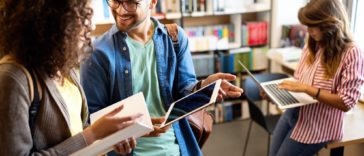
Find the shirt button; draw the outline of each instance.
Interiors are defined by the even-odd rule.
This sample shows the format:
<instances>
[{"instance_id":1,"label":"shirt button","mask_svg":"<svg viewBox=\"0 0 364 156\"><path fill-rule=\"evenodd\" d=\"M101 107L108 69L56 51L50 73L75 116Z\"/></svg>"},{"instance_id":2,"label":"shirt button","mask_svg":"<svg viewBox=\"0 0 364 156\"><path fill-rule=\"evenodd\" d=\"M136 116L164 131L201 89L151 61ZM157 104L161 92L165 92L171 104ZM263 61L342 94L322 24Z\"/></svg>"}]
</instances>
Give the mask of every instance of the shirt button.
<instances>
[{"instance_id":1,"label":"shirt button","mask_svg":"<svg viewBox=\"0 0 364 156\"><path fill-rule=\"evenodd\" d=\"M126 51L126 47L123 47L123 51Z\"/></svg>"},{"instance_id":2,"label":"shirt button","mask_svg":"<svg viewBox=\"0 0 364 156\"><path fill-rule=\"evenodd\" d=\"M124 71L126 75L127 74L130 72L127 70Z\"/></svg>"}]
</instances>

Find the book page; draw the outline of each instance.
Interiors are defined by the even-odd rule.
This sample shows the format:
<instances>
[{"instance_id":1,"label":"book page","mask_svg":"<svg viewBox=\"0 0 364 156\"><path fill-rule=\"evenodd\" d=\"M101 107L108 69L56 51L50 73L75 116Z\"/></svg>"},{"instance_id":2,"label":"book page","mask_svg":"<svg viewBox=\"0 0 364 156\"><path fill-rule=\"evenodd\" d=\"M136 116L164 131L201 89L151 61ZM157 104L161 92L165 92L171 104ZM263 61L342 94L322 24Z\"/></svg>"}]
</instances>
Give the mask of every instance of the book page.
<instances>
[{"instance_id":1,"label":"book page","mask_svg":"<svg viewBox=\"0 0 364 156\"><path fill-rule=\"evenodd\" d=\"M101 110L91 114L90 117L91 124L93 124L96 120L100 118L109 112L110 112L118 107L119 107L124 104L124 108L115 116L122 117L133 115L139 113L143 114L137 121L141 122L147 126L152 128L153 127L150 116L149 117L149 112L146 105L143 93L140 92L123 100L109 106Z\"/></svg>"}]
</instances>

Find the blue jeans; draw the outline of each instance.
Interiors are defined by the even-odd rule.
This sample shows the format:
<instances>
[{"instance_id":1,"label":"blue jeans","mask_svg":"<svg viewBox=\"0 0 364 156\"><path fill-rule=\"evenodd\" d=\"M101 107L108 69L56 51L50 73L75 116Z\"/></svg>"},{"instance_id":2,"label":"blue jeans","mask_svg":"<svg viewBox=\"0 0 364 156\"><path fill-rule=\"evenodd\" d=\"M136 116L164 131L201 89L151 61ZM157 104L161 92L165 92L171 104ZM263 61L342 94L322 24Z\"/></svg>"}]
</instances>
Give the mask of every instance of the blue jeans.
<instances>
[{"instance_id":1,"label":"blue jeans","mask_svg":"<svg viewBox=\"0 0 364 156\"><path fill-rule=\"evenodd\" d=\"M309 156L313 155L318 152L321 148L323 148L326 143L310 144L306 144L298 142L290 138L292 132L296 124L298 118L299 108L295 108L291 109L287 109L281 117L278 122L274 131L272 140L269 153L269 156Z\"/></svg>"}]
</instances>

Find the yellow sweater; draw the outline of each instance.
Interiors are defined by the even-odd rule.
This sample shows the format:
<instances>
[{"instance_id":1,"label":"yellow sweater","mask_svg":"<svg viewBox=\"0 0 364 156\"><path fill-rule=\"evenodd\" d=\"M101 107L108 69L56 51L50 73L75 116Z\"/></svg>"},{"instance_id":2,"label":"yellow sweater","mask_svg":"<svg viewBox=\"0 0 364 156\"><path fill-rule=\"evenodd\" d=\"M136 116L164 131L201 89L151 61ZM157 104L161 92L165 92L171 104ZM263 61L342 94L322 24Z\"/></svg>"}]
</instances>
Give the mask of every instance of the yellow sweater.
<instances>
[{"instance_id":1,"label":"yellow sweater","mask_svg":"<svg viewBox=\"0 0 364 156\"><path fill-rule=\"evenodd\" d=\"M83 131L83 127L81 118L82 104L82 99L81 94L79 88L68 79L66 78L64 81L63 85L59 84L60 83L55 82L58 90L63 98L63 99L65 103L66 104L70 119L70 130L72 135L75 135L80 132Z\"/></svg>"}]
</instances>

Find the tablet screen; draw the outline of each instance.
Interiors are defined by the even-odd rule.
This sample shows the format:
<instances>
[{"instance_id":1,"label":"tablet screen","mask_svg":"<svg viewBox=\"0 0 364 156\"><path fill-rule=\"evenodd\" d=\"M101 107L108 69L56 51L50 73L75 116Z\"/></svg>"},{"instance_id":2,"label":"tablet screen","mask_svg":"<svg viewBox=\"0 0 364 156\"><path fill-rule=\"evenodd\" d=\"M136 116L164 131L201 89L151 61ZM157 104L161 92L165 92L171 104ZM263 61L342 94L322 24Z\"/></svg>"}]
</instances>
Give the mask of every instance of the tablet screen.
<instances>
[{"instance_id":1,"label":"tablet screen","mask_svg":"<svg viewBox=\"0 0 364 156\"><path fill-rule=\"evenodd\" d=\"M171 124L171 123L203 108L208 106L210 104L214 103L216 100L218 91L220 87L221 81L222 80L218 80L191 94L173 103L170 107L167 113L166 121L165 122L162 126Z\"/></svg>"}]
</instances>

